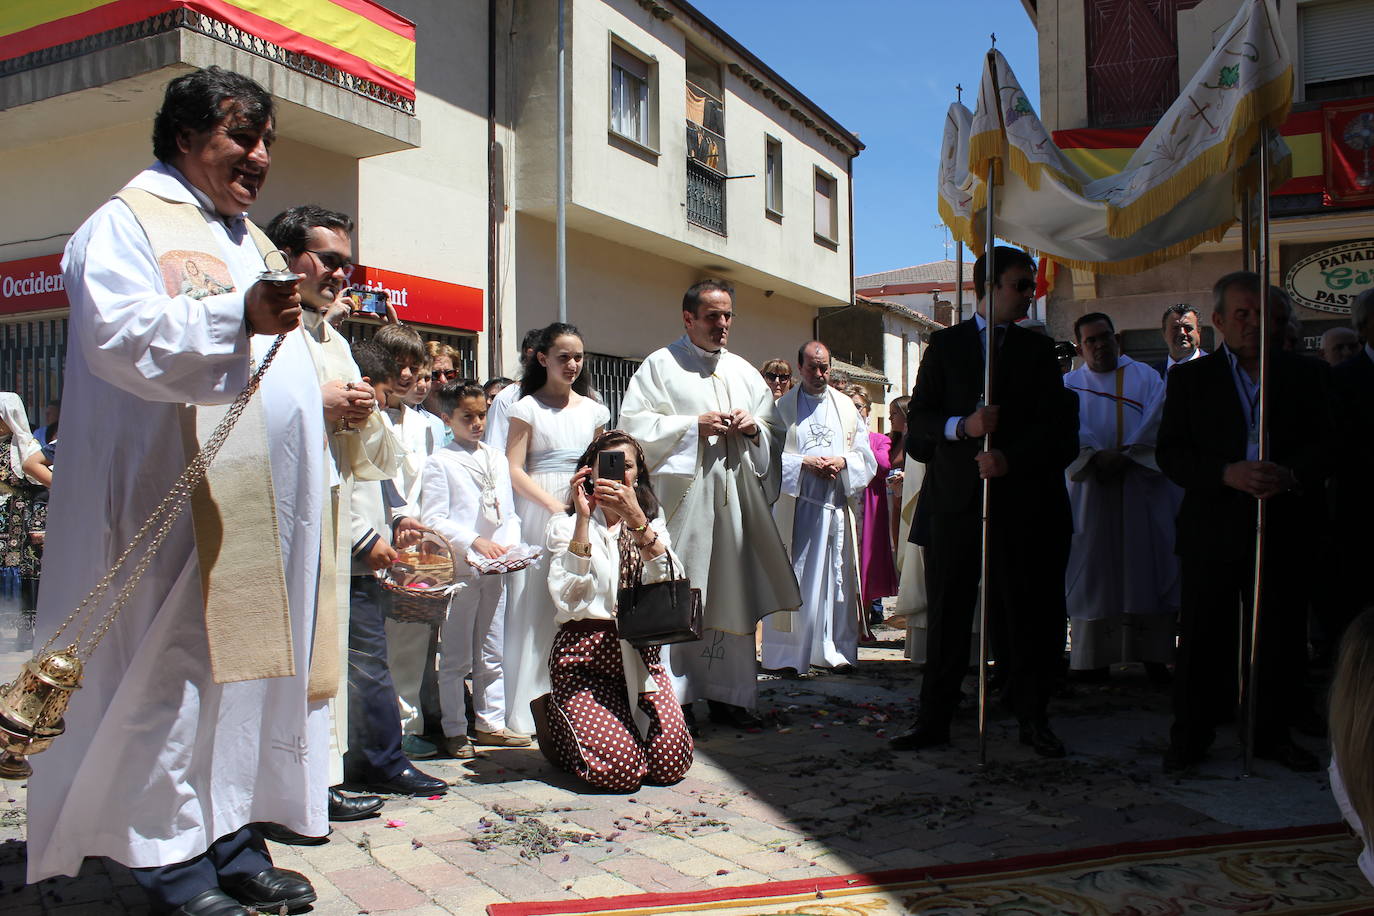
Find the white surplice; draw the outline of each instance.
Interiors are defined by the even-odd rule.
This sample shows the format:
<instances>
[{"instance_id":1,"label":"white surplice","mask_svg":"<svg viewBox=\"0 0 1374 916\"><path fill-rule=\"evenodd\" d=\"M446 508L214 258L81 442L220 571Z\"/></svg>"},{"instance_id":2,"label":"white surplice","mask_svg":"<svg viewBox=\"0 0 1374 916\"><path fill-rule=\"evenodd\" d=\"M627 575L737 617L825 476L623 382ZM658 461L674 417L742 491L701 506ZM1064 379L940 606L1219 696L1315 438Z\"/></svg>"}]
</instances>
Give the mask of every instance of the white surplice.
<instances>
[{"instance_id":1,"label":"white surplice","mask_svg":"<svg viewBox=\"0 0 1374 916\"><path fill-rule=\"evenodd\" d=\"M850 400L828 387L817 398L798 386L782 396L777 405L780 417L791 421L781 462L781 495L775 509L780 534L789 550L803 600L800 610L772 615L763 625L762 663L765 668L790 668L803 673L812 665L829 668L857 664L860 615L857 532L852 500L861 495L878 469L866 426ZM844 457L845 467L833 481L803 469L804 457Z\"/></svg>"},{"instance_id":2,"label":"white surplice","mask_svg":"<svg viewBox=\"0 0 1374 916\"><path fill-rule=\"evenodd\" d=\"M326 478L326 445L319 382L302 330L289 333L261 387L296 663L294 676L216 685L210 675L200 571L189 512L182 515L134 594L92 658L65 718L67 731L35 763L28 796L28 881L77 872L84 856L107 856L132 868L172 864L201 855L213 841L255 821L272 821L309 836L326 834L328 716L325 703L307 701ZM223 404L232 400L249 378L250 343L244 327L242 292L253 284L264 263L241 223L208 223L238 292L171 298L143 229L121 201L107 202L70 240L62 267L72 315L65 379L63 459L50 504L47 549L54 562L42 583L38 625L41 645L109 567L185 466L178 406L183 403ZM160 164L130 182L165 199L210 204ZM273 338L253 337L251 357L261 360Z\"/></svg>"},{"instance_id":3,"label":"white surplice","mask_svg":"<svg viewBox=\"0 0 1374 916\"><path fill-rule=\"evenodd\" d=\"M710 353L697 347L685 336L649 355L630 381L620 412L621 427L641 443L678 554L694 587L701 588L704 607L703 640L673 645L663 658L681 703L704 698L751 708L757 703L757 658L754 637L757 621L778 610L794 610L801 602L796 580L770 512L779 492L781 451L785 429L777 422L773 398L757 369L724 349ZM698 419L705 412L742 409L757 419L761 430L754 441L735 430L724 436L700 437Z\"/></svg>"},{"instance_id":4,"label":"white surplice","mask_svg":"<svg viewBox=\"0 0 1374 916\"><path fill-rule=\"evenodd\" d=\"M1123 661L1172 662L1175 618L1179 600L1178 566L1173 551L1174 505L1167 492L1170 485L1154 461L1155 438L1165 387L1155 369L1122 355L1115 370L1100 374L1085 366L1064 375L1064 384L1079 396L1080 456L1066 471L1074 522L1072 548L1066 575L1066 594L1071 623L1071 666L1082 671ZM1122 447L1130 461L1124 474L1113 482L1100 482L1087 464L1098 451Z\"/></svg>"}]
</instances>

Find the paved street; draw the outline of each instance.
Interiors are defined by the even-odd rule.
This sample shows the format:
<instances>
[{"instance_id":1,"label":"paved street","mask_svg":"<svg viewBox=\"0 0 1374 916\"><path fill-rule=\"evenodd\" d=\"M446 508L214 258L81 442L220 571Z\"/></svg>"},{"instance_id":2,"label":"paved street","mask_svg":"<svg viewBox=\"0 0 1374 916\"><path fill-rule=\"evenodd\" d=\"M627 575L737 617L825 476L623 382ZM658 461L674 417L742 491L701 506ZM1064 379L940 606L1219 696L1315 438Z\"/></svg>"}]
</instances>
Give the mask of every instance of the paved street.
<instances>
[{"instance_id":1,"label":"paved street","mask_svg":"<svg viewBox=\"0 0 1374 916\"><path fill-rule=\"evenodd\" d=\"M771 726L755 734L706 725L689 778L670 788L645 788L629 796L585 793L532 749L494 749L472 763L426 761L423 767L455 784L447 797L435 800L390 799L382 818L338 826L326 846L272 848L278 864L307 873L320 893L315 912L329 916L479 914L488 903L683 890L988 859L1130 841L1337 821L1324 774L1300 776L1260 760L1255 777L1242 779L1234 730L1223 730L1212 759L1196 779L1164 778L1158 767L1167 732L1167 694L1150 686L1139 667L1116 671L1110 684L1078 687L1052 706L1056 728L1073 753L1065 761L1043 761L1017 744L1014 720L995 720L988 767L976 767L976 726L972 708L957 725L952 749L895 756L884 740L905 724L918 673L901 656L897 630L882 629L855 674L764 681L760 695ZM121 866L90 862L80 877L23 887L24 788L12 782L0 790L0 910L9 915L145 913L141 894ZM11 678L24 656L0 653L0 677ZM1298 739L1315 751L1321 742Z\"/></svg>"}]
</instances>

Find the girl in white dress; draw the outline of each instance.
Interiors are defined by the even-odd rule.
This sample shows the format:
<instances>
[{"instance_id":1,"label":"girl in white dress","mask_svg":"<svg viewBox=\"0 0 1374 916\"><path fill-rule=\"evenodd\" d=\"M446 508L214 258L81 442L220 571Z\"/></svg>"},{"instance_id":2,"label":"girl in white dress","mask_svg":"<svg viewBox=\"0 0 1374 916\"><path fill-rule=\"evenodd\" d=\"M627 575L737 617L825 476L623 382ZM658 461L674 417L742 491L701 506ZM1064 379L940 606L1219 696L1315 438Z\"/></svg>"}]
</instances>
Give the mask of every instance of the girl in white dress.
<instances>
[{"instance_id":1,"label":"girl in white dress","mask_svg":"<svg viewBox=\"0 0 1374 916\"><path fill-rule=\"evenodd\" d=\"M571 325L556 322L546 328L521 381L521 397L510 410L507 452L524 543L543 544L547 525L552 515L565 513L569 503L569 486L580 455L609 422L609 410L590 394L588 378L583 371L585 353L581 333ZM547 563L513 576L508 588L504 654L504 673L508 730L528 734L535 732L529 701L549 692L548 658L555 632L554 613L547 585Z\"/></svg>"}]
</instances>

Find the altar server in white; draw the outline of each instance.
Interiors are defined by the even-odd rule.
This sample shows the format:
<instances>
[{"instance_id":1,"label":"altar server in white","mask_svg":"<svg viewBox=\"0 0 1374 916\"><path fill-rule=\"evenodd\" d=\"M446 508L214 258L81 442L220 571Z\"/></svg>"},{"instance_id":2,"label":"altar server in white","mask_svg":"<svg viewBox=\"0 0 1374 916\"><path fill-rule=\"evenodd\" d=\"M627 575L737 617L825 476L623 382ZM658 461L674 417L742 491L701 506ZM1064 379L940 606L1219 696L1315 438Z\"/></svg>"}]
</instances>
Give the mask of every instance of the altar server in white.
<instances>
[{"instance_id":1,"label":"altar server in white","mask_svg":"<svg viewBox=\"0 0 1374 916\"><path fill-rule=\"evenodd\" d=\"M782 460L782 494L774 509L778 530L791 555L793 569L800 585L802 605L798 611L774 614L764 624L762 663L765 668L807 673L811 665L832 669L857 665L859 637L865 610L859 596L858 545L853 499L861 495L877 471L877 462L870 446L867 426L849 397L829 385L831 354L823 342L811 341L797 353L802 386L791 389L777 401L777 413L787 430Z\"/></svg>"},{"instance_id":2,"label":"altar server in white","mask_svg":"<svg viewBox=\"0 0 1374 916\"><path fill-rule=\"evenodd\" d=\"M724 348L734 316L733 288L720 280L703 280L687 290L683 300L684 336L649 355L631 380L621 407L620 425L642 445L676 550L694 586L701 589L704 605L704 639L672 646L667 661L679 699L685 706L702 697L708 700L713 722L749 728L762 723L750 710L757 704L756 622L779 610L793 610L802 603L794 574L770 513L778 494L783 427L777 420L772 395L755 367Z\"/></svg>"},{"instance_id":3,"label":"altar server in white","mask_svg":"<svg viewBox=\"0 0 1374 916\"><path fill-rule=\"evenodd\" d=\"M1112 319L1103 313L1088 313L1075 321L1075 336L1084 365L1064 376L1064 384L1079 396L1079 456L1066 470L1075 529L1066 576L1066 594L1071 623L1071 669L1102 670L1117 662L1146 662L1155 678L1165 678L1163 666L1172 661L1179 596L1179 576L1174 550L1174 506L1169 482L1159 471L1153 454L1165 384L1156 370L1121 354Z\"/></svg>"},{"instance_id":4,"label":"altar server in white","mask_svg":"<svg viewBox=\"0 0 1374 916\"><path fill-rule=\"evenodd\" d=\"M475 383L456 382L440 386L437 406L455 439L428 458L422 474L421 521L451 543L458 568L466 577L453 595L440 634L442 648L437 671L445 750L450 757L467 760L475 756L465 711L464 680L471 674L475 728L479 738L514 737L504 731L506 718L502 669L506 574L475 575L465 559L470 550L486 558L497 558L520 543L521 523L516 511L506 455L481 442L488 407L484 393Z\"/></svg>"},{"instance_id":5,"label":"altar server in white","mask_svg":"<svg viewBox=\"0 0 1374 916\"><path fill-rule=\"evenodd\" d=\"M308 836L327 833L328 698L338 684L336 623L316 620L327 460L320 383L303 333L296 285L259 282L269 241L245 216L268 175L274 120L271 96L246 77L209 67L172 80L153 128L157 163L142 172L80 227L67 245L62 269L72 312L64 398L63 474L52 495L47 536L50 557L61 557L63 574L42 582L39 639L54 631L107 569L182 471L197 435L202 442L279 334L285 334L280 350L210 474L209 487L180 518L90 663L66 717L67 732L36 763L28 794L28 880L78 872L85 856L106 856L130 867L157 912L246 914L246 906L294 911L316 900L312 886L298 873L275 869L252 822L276 822Z\"/></svg>"}]
</instances>

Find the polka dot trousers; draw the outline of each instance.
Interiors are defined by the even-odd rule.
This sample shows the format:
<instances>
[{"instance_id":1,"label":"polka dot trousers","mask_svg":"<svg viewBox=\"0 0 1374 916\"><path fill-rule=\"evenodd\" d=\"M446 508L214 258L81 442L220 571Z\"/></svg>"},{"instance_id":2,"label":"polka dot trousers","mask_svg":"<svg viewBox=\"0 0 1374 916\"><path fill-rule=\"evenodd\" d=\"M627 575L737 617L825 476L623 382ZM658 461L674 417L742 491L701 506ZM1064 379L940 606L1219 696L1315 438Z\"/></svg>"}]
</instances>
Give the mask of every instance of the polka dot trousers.
<instances>
[{"instance_id":1,"label":"polka dot trousers","mask_svg":"<svg viewBox=\"0 0 1374 916\"><path fill-rule=\"evenodd\" d=\"M665 785L680 781L693 763L693 745L679 705L660 660L660 647L639 650L644 663L658 687L657 693L639 693L638 706L650 719L647 735L642 737L631 713L619 639L613 622L579 621L564 625L556 635L550 656L551 692L548 717L554 755L562 767L599 789L626 792L636 790L642 783Z\"/></svg>"}]
</instances>

